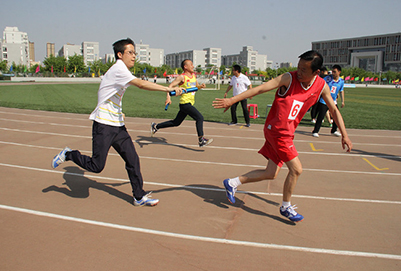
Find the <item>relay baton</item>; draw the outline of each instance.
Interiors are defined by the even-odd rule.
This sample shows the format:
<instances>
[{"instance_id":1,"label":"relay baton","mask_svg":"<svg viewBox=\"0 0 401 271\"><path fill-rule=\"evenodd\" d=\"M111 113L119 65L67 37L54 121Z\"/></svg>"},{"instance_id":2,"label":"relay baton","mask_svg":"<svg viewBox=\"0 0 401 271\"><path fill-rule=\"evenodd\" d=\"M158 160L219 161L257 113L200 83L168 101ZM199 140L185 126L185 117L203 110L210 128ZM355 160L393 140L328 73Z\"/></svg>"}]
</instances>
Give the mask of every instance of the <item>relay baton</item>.
<instances>
[{"instance_id":1,"label":"relay baton","mask_svg":"<svg viewBox=\"0 0 401 271\"><path fill-rule=\"evenodd\" d=\"M194 88L183 89L183 94L191 92L194 92L198 90L198 88L196 87L192 87ZM176 94L176 92L174 91L172 91L170 92L169 93L170 96L175 96Z\"/></svg>"},{"instance_id":2,"label":"relay baton","mask_svg":"<svg viewBox=\"0 0 401 271\"><path fill-rule=\"evenodd\" d=\"M192 87L194 88L183 89L182 92L183 94L191 92L195 92L199 89L196 87ZM174 91L172 91L168 93L170 94L168 95L172 96L176 96L176 92ZM165 107L165 111L167 111L169 106L169 105L168 103Z\"/></svg>"}]
</instances>

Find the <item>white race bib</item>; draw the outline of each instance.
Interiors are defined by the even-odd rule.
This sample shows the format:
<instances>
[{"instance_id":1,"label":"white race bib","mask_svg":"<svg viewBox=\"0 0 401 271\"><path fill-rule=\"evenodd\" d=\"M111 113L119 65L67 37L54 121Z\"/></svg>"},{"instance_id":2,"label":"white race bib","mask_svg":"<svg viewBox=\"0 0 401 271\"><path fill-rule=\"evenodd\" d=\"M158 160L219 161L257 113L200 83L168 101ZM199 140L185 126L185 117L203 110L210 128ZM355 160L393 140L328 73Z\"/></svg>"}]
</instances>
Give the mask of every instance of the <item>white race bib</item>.
<instances>
[{"instance_id":1,"label":"white race bib","mask_svg":"<svg viewBox=\"0 0 401 271\"><path fill-rule=\"evenodd\" d=\"M304 103L296 100L295 101L294 99L293 104L291 108L290 113L288 117L289 120L295 120L300 111L303 106Z\"/></svg>"}]
</instances>

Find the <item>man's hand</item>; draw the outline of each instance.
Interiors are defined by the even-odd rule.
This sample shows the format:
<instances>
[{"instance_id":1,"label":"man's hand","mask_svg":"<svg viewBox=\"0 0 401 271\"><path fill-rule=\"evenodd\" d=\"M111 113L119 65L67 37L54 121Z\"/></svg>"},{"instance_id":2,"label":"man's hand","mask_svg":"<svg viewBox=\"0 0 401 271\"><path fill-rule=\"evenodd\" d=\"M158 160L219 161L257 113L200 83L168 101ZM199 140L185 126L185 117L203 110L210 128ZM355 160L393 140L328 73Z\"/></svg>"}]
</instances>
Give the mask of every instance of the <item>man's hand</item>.
<instances>
[{"instance_id":1,"label":"man's hand","mask_svg":"<svg viewBox=\"0 0 401 271\"><path fill-rule=\"evenodd\" d=\"M221 108L225 108L224 112L225 112L229 109L232 104L230 99L225 98L225 99L216 98L214 102L213 100L213 104L212 104L215 109Z\"/></svg>"},{"instance_id":2,"label":"man's hand","mask_svg":"<svg viewBox=\"0 0 401 271\"><path fill-rule=\"evenodd\" d=\"M350 152L352 149L352 143L350 139L349 140L348 136L346 136L344 137L343 135L342 140L342 147L344 150L346 145L347 147L347 152Z\"/></svg>"}]
</instances>

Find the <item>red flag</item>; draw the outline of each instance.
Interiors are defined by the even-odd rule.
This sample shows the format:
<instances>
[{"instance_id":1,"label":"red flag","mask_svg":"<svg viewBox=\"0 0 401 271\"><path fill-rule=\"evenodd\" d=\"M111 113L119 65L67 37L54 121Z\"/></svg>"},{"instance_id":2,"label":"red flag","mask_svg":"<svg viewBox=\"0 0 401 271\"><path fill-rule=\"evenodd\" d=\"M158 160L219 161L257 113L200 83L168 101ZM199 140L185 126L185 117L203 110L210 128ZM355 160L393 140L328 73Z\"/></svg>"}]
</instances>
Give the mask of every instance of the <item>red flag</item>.
<instances>
[{"instance_id":1,"label":"red flag","mask_svg":"<svg viewBox=\"0 0 401 271\"><path fill-rule=\"evenodd\" d=\"M154 73L158 72L157 71L156 67Z\"/></svg>"},{"instance_id":2,"label":"red flag","mask_svg":"<svg viewBox=\"0 0 401 271\"><path fill-rule=\"evenodd\" d=\"M37 66L35 73L38 73L40 70L40 66Z\"/></svg>"},{"instance_id":3,"label":"red flag","mask_svg":"<svg viewBox=\"0 0 401 271\"><path fill-rule=\"evenodd\" d=\"M378 81L378 80L377 76L375 79L374 77L374 81Z\"/></svg>"},{"instance_id":4,"label":"red flag","mask_svg":"<svg viewBox=\"0 0 401 271\"><path fill-rule=\"evenodd\" d=\"M64 74L66 71L66 67L64 65Z\"/></svg>"},{"instance_id":5,"label":"red flag","mask_svg":"<svg viewBox=\"0 0 401 271\"><path fill-rule=\"evenodd\" d=\"M166 70L163 74L163 77L166 77L167 73L167 72Z\"/></svg>"},{"instance_id":6,"label":"red flag","mask_svg":"<svg viewBox=\"0 0 401 271\"><path fill-rule=\"evenodd\" d=\"M51 73L53 73L53 64L51 67Z\"/></svg>"}]
</instances>

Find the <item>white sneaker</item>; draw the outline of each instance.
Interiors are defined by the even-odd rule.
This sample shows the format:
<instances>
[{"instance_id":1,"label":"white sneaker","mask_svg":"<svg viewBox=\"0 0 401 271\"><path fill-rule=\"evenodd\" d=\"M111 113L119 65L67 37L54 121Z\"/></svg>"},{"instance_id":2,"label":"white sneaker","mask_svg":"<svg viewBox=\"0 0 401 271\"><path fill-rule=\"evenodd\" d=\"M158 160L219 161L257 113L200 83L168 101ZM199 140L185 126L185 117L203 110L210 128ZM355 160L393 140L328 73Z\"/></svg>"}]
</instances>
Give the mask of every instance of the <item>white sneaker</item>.
<instances>
[{"instance_id":1,"label":"white sneaker","mask_svg":"<svg viewBox=\"0 0 401 271\"><path fill-rule=\"evenodd\" d=\"M153 192L150 192L143 196L141 200L136 200L134 196L133 205L136 206L154 206L158 204L159 202L159 200L157 199L151 199L151 193Z\"/></svg>"},{"instance_id":2,"label":"white sneaker","mask_svg":"<svg viewBox=\"0 0 401 271\"><path fill-rule=\"evenodd\" d=\"M316 119L312 119L311 121L312 123L316 123Z\"/></svg>"},{"instance_id":3,"label":"white sneaker","mask_svg":"<svg viewBox=\"0 0 401 271\"><path fill-rule=\"evenodd\" d=\"M313 133L312 136L318 138L319 136L319 134L317 133Z\"/></svg>"},{"instance_id":4,"label":"white sneaker","mask_svg":"<svg viewBox=\"0 0 401 271\"><path fill-rule=\"evenodd\" d=\"M331 134L334 135L338 137L342 136L341 135L341 133L337 131Z\"/></svg>"}]
</instances>

